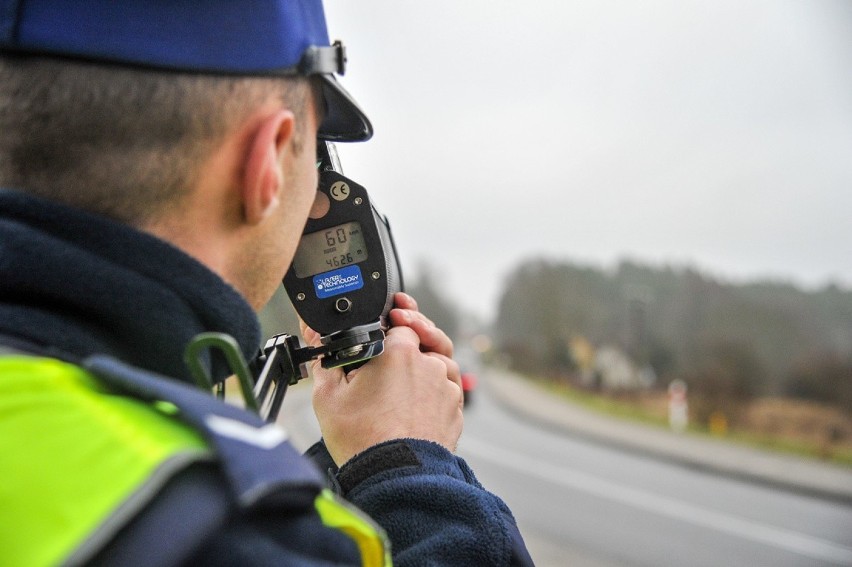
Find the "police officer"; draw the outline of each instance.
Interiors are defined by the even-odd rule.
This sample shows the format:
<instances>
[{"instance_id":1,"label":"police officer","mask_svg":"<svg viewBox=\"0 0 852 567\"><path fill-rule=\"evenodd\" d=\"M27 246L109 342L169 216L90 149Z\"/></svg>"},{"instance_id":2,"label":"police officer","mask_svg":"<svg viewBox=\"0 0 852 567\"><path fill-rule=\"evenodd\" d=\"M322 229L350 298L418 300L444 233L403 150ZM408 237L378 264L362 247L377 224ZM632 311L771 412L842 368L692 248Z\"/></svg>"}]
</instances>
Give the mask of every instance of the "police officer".
<instances>
[{"instance_id":1,"label":"police officer","mask_svg":"<svg viewBox=\"0 0 852 567\"><path fill-rule=\"evenodd\" d=\"M342 46L330 44L320 0L177 0L170 3L152 0L23 0L0 3L0 446L0 563L7 565L102 564L133 565L265 565L390 564L397 564L502 565L531 563L510 511L501 500L483 489L463 460L453 455L462 426L459 372L449 339L418 311L412 298L399 294L383 356L348 374L315 368L314 404L324 439L309 451L321 468L296 453L282 430L194 388L181 358L187 343L200 332L214 331L233 335L246 357L254 356L260 337L255 312L271 298L292 258L317 188L316 140L359 141L372 136L370 121L333 76L346 65ZM212 376L221 381L230 371L217 357L207 361Z\"/></svg>"}]
</instances>

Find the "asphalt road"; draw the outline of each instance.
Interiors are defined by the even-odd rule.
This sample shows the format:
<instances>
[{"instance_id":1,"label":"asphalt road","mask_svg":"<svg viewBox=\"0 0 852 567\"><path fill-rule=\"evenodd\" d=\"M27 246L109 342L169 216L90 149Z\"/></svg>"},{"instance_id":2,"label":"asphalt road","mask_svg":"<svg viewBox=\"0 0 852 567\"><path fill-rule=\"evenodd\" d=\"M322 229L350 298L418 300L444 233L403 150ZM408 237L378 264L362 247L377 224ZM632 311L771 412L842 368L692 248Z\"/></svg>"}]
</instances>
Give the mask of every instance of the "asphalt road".
<instances>
[{"instance_id":1,"label":"asphalt road","mask_svg":"<svg viewBox=\"0 0 852 567\"><path fill-rule=\"evenodd\" d=\"M537 565L541 567L570 565L589 566L785 566L852 565L852 504L804 495L683 466L671 461L659 460L547 429L504 409L490 396L487 375L483 375L476 399L466 411L465 431L458 451L473 467L482 484L505 499L513 511ZM319 435L308 402L309 384L295 386L285 402L285 424L297 445L305 447Z\"/></svg>"},{"instance_id":2,"label":"asphalt road","mask_svg":"<svg viewBox=\"0 0 852 567\"><path fill-rule=\"evenodd\" d=\"M495 404L489 396L486 377L478 399L468 409L460 452L473 467L482 483L509 502L538 566L586 565L591 566L777 566L852 565L852 506L719 476L594 443L559 432L544 430Z\"/></svg>"}]
</instances>

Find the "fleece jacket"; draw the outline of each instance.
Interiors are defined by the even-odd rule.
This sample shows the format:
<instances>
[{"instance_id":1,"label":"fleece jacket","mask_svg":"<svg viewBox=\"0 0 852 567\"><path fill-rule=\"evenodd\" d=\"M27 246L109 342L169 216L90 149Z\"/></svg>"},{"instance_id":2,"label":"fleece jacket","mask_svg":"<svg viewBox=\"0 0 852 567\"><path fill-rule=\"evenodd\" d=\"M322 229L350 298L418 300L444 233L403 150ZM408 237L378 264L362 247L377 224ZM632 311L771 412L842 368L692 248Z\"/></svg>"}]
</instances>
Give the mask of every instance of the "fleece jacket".
<instances>
[{"instance_id":1,"label":"fleece jacket","mask_svg":"<svg viewBox=\"0 0 852 567\"><path fill-rule=\"evenodd\" d=\"M248 361L256 355L261 340L257 317L241 295L209 269L167 242L113 220L11 190L0 190L0 344L74 361L100 354L189 385L193 383L182 359L185 346L197 333L215 331L235 337ZM402 438L373 447L337 469L320 440L307 454L325 475L330 485L384 528L392 546L395 565L533 565L511 513L503 501L483 488L465 461L435 443ZM298 564L303 565L346 564L352 559L352 549L331 550L338 540L313 528L304 518L258 514L248 517L233 517L216 531L189 564L222 565ZM219 380L230 373L225 363L215 359L206 361L213 377ZM179 481L190 485L194 479L188 474ZM184 521L194 521L189 512Z\"/></svg>"}]
</instances>

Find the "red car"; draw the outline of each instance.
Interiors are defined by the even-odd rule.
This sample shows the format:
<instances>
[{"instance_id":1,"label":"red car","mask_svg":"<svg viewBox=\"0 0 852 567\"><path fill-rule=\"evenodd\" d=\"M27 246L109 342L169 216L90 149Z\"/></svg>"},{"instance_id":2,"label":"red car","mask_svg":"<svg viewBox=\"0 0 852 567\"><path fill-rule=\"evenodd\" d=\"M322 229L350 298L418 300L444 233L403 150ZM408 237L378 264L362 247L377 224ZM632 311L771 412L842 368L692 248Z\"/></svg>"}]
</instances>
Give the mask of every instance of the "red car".
<instances>
[{"instance_id":1,"label":"red car","mask_svg":"<svg viewBox=\"0 0 852 567\"><path fill-rule=\"evenodd\" d=\"M476 375L471 372L462 372L461 377L464 401L463 402L466 407L471 401L472 392L476 388L477 380Z\"/></svg>"}]
</instances>

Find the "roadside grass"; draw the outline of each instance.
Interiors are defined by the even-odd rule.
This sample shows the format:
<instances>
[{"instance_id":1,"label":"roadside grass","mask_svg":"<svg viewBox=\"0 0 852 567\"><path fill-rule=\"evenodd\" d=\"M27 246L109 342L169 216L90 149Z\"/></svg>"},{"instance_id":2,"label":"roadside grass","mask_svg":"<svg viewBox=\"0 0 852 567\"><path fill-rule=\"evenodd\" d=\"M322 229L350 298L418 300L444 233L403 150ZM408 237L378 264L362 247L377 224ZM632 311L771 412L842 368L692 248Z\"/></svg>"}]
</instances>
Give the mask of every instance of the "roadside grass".
<instances>
[{"instance_id":1,"label":"roadside grass","mask_svg":"<svg viewBox=\"0 0 852 567\"><path fill-rule=\"evenodd\" d=\"M532 378L531 382L552 393L587 408L604 414L623 419L641 422L662 427L668 427L666 418L644 409L640 406L621 400L572 387L565 384Z\"/></svg>"},{"instance_id":2,"label":"roadside grass","mask_svg":"<svg viewBox=\"0 0 852 567\"><path fill-rule=\"evenodd\" d=\"M839 465L852 468L852 445L836 443L820 443L787 436L772 435L740 428L732 428L723 433L714 432L706 425L690 423L686 431L691 434L726 440L747 446L829 462ZM667 416L659 401L655 404L650 404L637 398L612 396L580 389L565 383L529 377L530 382L551 393L588 409L623 420L639 422L665 429L669 428Z\"/></svg>"},{"instance_id":3,"label":"roadside grass","mask_svg":"<svg viewBox=\"0 0 852 567\"><path fill-rule=\"evenodd\" d=\"M852 449L848 446L837 446L827 447L801 441L751 433L746 431L733 431L726 436L726 438L738 443L773 451L801 456L852 468ZM706 428L701 433L708 435L713 435Z\"/></svg>"}]
</instances>

